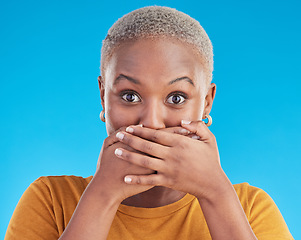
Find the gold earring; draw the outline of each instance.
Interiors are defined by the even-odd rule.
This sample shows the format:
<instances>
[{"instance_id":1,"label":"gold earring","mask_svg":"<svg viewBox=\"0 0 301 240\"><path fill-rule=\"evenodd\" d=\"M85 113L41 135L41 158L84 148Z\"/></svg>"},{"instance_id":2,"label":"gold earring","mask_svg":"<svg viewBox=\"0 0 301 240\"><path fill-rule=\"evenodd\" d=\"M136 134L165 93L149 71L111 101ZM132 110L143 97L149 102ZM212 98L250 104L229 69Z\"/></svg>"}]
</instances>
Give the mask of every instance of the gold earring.
<instances>
[{"instance_id":1,"label":"gold earring","mask_svg":"<svg viewBox=\"0 0 301 240\"><path fill-rule=\"evenodd\" d=\"M100 116L101 121L105 122L104 110L103 112L103 109L100 113L99 118Z\"/></svg>"},{"instance_id":2,"label":"gold earring","mask_svg":"<svg viewBox=\"0 0 301 240\"><path fill-rule=\"evenodd\" d=\"M205 114L205 120L207 117L208 121L209 122L205 123L208 128L211 124L212 126L212 117L208 114L209 115Z\"/></svg>"}]
</instances>

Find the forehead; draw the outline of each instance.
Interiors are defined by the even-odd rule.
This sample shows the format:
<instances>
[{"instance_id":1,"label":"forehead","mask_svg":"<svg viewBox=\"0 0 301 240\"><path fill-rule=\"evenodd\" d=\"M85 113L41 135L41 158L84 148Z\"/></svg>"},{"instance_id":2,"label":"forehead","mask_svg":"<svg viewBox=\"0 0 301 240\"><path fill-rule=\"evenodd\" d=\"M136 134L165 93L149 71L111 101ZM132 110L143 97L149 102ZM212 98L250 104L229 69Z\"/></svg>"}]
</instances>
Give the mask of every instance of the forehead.
<instances>
[{"instance_id":1,"label":"forehead","mask_svg":"<svg viewBox=\"0 0 301 240\"><path fill-rule=\"evenodd\" d=\"M186 76L194 80L196 84L202 79L204 78L204 70L201 57L191 45L180 42L176 40L172 40L167 38L157 38L153 39L141 39L134 41L125 42L115 49L110 59L108 59L107 66L105 74L107 79L110 80L120 74L128 75L137 79L146 81L151 80L157 82L163 83L177 78Z\"/></svg>"}]
</instances>

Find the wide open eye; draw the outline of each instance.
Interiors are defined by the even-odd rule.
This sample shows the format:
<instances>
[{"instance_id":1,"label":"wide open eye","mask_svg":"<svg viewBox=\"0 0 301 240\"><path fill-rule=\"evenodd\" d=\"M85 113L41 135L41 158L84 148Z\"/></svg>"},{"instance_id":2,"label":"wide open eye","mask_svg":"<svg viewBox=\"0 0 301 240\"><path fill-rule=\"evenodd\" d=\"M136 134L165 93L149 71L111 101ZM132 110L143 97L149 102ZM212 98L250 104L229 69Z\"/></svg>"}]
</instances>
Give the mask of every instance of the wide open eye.
<instances>
[{"instance_id":1,"label":"wide open eye","mask_svg":"<svg viewBox=\"0 0 301 240\"><path fill-rule=\"evenodd\" d=\"M187 97L182 95L183 94L175 93L171 95L170 95L167 100L167 103L174 104L178 105L184 103Z\"/></svg>"},{"instance_id":2,"label":"wide open eye","mask_svg":"<svg viewBox=\"0 0 301 240\"><path fill-rule=\"evenodd\" d=\"M139 96L133 92L124 92L126 93L122 93L121 96L124 101L133 103L136 102L140 102L141 100Z\"/></svg>"}]
</instances>

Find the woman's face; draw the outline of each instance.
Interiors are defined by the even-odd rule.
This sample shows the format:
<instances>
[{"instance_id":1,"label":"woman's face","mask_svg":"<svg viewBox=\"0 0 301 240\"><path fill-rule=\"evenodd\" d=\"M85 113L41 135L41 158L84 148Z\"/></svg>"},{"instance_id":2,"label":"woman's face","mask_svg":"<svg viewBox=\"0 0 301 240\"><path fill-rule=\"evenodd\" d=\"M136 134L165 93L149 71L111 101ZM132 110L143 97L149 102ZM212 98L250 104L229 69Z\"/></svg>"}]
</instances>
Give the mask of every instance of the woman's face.
<instances>
[{"instance_id":1,"label":"woman's face","mask_svg":"<svg viewBox=\"0 0 301 240\"><path fill-rule=\"evenodd\" d=\"M109 59L100 85L102 105L105 111L106 125L108 136L123 126L142 124L146 127L157 129L179 126L182 119L194 121L202 119L203 115L210 112L215 92L215 85L206 86L206 77L201 62L200 56L189 46L180 42L167 39L144 39L135 41L124 43L114 51L113 56Z\"/></svg>"}]
</instances>

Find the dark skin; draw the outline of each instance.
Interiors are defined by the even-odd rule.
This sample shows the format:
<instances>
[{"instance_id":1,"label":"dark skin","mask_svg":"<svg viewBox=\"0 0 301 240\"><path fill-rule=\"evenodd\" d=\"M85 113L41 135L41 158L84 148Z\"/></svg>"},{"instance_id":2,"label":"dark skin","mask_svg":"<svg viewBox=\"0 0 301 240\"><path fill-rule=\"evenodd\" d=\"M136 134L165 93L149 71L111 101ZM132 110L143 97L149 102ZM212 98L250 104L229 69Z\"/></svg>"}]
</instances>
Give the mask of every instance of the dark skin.
<instances>
[{"instance_id":1,"label":"dark skin","mask_svg":"<svg viewBox=\"0 0 301 240\"><path fill-rule=\"evenodd\" d=\"M215 83L207 86L203 69L199 55L195 51L187 52L186 47L176 42L169 44L167 49L164 42L148 40L135 43L134 45L130 43L124 44L118 49L110 60L103 79L99 78L99 82L102 104L105 110L107 133L110 135L122 126L136 125L141 124L146 128L165 130L181 125L181 119L192 120L198 120L204 118L204 114L209 114L211 109L216 89ZM143 193L129 198L123 201L124 204L142 207L156 207L165 205L177 201L187 193L173 189L161 187L157 187ZM129 91L124 92L125 97L134 97L130 101L120 98L120 92L128 89ZM158 51L150 51L149 46L152 43ZM181 45L181 51L178 50ZM173 100L178 100L178 103Z\"/></svg>"},{"instance_id":2,"label":"dark skin","mask_svg":"<svg viewBox=\"0 0 301 240\"><path fill-rule=\"evenodd\" d=\"M108 136L105 140L99 158L98 167L93 179L86 189L66 229L60 239L106 239L112 222L120 203L140 207L155 207L167 205L180 199L187 193L194 195L198 200L202 208L212 239L238 239L256 239L246 217L231 183L221 167L215 137L201 120L205 115L210 113L216 90L215 84L207 84L206 79L206 73L203 67L201 56L190 46L177 41L166 38L157 39L145 39L124 43L114 51L112 57L107 60L106 68L99 80L101 99L106 118L106 125Z\"/></svg>"}]
</instances>

